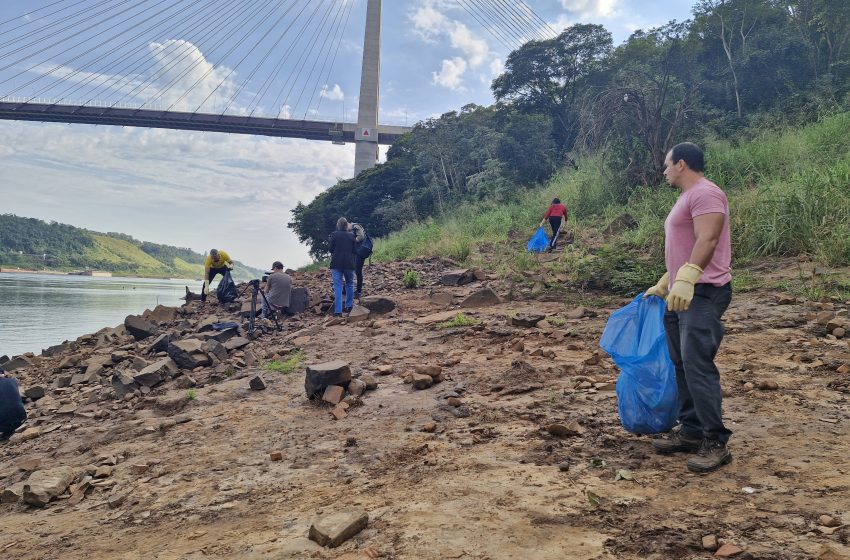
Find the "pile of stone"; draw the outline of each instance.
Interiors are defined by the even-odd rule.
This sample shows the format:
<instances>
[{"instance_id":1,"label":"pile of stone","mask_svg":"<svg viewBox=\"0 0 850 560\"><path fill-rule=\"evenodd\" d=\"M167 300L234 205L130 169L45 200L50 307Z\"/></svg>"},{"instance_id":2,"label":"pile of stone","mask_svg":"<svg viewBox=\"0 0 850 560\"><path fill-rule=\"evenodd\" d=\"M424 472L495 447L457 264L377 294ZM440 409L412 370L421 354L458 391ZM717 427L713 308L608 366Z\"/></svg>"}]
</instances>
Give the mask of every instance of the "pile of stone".
<instances>
[{"instance_id":1,"label":"pile of stone","mask_svg":"<svg viewBox=\"0 0 850 560\"><path fill-rule=\"evenodd\" d=\"M347 412L350 407L360 403L360 399L366 391L376 389L378 384L376 377L367 374L354 377L348 363L341 360L308 365L306 369L305 380L305 391L309 399L320 398L322 402L332 405L330 412L334 419L341 420L347 417Z\"/></svg>"}]
</instances>

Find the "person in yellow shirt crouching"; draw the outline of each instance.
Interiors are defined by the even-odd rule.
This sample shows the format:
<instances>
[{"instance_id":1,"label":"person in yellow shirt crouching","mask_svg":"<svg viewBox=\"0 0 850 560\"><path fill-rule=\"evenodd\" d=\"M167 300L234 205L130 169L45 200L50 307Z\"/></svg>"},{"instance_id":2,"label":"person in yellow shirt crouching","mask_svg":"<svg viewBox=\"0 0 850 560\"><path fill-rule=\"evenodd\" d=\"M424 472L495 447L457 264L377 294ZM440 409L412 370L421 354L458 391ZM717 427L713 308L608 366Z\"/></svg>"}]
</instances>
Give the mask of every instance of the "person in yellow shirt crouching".
<instances>
[{"instance_id":1,"label":"person in yellow shirt crouching","mask_svg":"<svg viewBox=\"0 0 850 560\"><path fill-rule=\"evenodd\" d=\"M224 251L220 251L216 249L211 249L205 260L204 287L203 287L201 300L205 301L212 282L216 275L220 274L224 277L226 270L232 270L234 265L232 260L228 254Z\"/></svg>"}]
</instances>

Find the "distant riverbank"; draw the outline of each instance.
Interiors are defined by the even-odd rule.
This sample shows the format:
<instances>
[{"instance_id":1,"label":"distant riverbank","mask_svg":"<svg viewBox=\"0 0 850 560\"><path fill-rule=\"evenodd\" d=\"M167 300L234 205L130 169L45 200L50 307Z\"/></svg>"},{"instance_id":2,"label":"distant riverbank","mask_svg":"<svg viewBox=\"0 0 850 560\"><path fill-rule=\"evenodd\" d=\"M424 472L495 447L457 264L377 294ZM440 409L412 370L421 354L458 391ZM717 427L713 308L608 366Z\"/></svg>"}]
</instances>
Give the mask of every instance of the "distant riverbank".
<instances>
[{"instance_id":1,"label":"distant riverbank","mask_svg":"<svg viewBox=\"0 0 850 560\"><path fill-rule=\"evenodd\" d=\"M87 270L88 271L67 271L45 270L35 270L1 267L0 274L29 274L59 276L86 276L108 278L113 276L112 272ZM169 280L189 282L200 282L201 278L192 279L167 277L145 276L119 276L115 278L153 279L156 280Z\"/></svg>"},{"instance_id":2,"label":"distant riverbank","mask_svg":"<svg viewBox=\"0 0 850 560\"><path fill-rule=\"evenodd\" d=\"M17 355L27 352L39 353L44 348L94 332L106 327L121 324L127 315L140 313L157 305L176 306L182 305L186 286L196 294L201 288L201 281L115 277L104 278L63 274L27 273L7 273L5 268L0 277L0 355Z\"/></svg>"}]
</instances>

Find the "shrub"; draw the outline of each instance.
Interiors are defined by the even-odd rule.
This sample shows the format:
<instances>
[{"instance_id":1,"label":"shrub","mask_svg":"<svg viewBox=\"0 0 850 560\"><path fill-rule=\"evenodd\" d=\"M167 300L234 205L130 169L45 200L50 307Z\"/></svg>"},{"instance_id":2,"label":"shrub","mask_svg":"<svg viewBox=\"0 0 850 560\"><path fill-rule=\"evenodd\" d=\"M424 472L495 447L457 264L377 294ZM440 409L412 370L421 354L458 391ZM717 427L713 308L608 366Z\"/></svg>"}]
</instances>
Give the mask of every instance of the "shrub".
<instances>
[{"instance_id":1,"label":"shrub","mask_svg":"<svg viewBox=\"0 0 850 560\"><path fill-rule=\"evenodd\" d=\"M458 313L453 319L437 324L438 328L443 329L471 326L476 324L479 322L476 319L469 317L462 313Z\"/></svg>"},{"instance_id":2,"label":"shrub","mask_svg":"<svg viewBox=\"0 0 850 560\"><path fill-rule=\"evenodd\" d=\"M417 271L413 269L409 269L405 271L403 278L403 283L406 288L415 288L419 286L421 281L421 278Z\"/></svg>"}]
</instances>

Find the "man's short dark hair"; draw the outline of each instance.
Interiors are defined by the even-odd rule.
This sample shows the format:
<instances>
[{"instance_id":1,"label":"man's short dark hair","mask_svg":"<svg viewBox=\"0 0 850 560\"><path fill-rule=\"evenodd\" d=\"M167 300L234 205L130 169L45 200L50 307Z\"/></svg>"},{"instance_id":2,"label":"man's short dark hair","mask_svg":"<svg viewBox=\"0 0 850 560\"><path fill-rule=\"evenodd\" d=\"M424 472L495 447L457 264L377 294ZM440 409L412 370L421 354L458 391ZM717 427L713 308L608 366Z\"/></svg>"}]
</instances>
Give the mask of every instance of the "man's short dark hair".
<instances>
[{"instance_id":1,"label":"man's short dark hair","mask_svg":"<svg viewBox=\"0 0 850 560\"><path fill-rule=\"evenodd\" d=\"M279 261L275 261L272 266L273 271L275 269L282 270L283 268L283 264Z\"/></svg>"},{"instance_id":2,"label":"man's short dark hair","mask_svg":"<svg viewBox=\"0 0 850 560\"><path fill-rule=\"evenodd\" d=\"M699 172L705 172L704 152L696 144L689 142L676 144L672 149L671 154L671 160L673 164L683 161L692 171Z\"/></svg>"}]
</instances>

